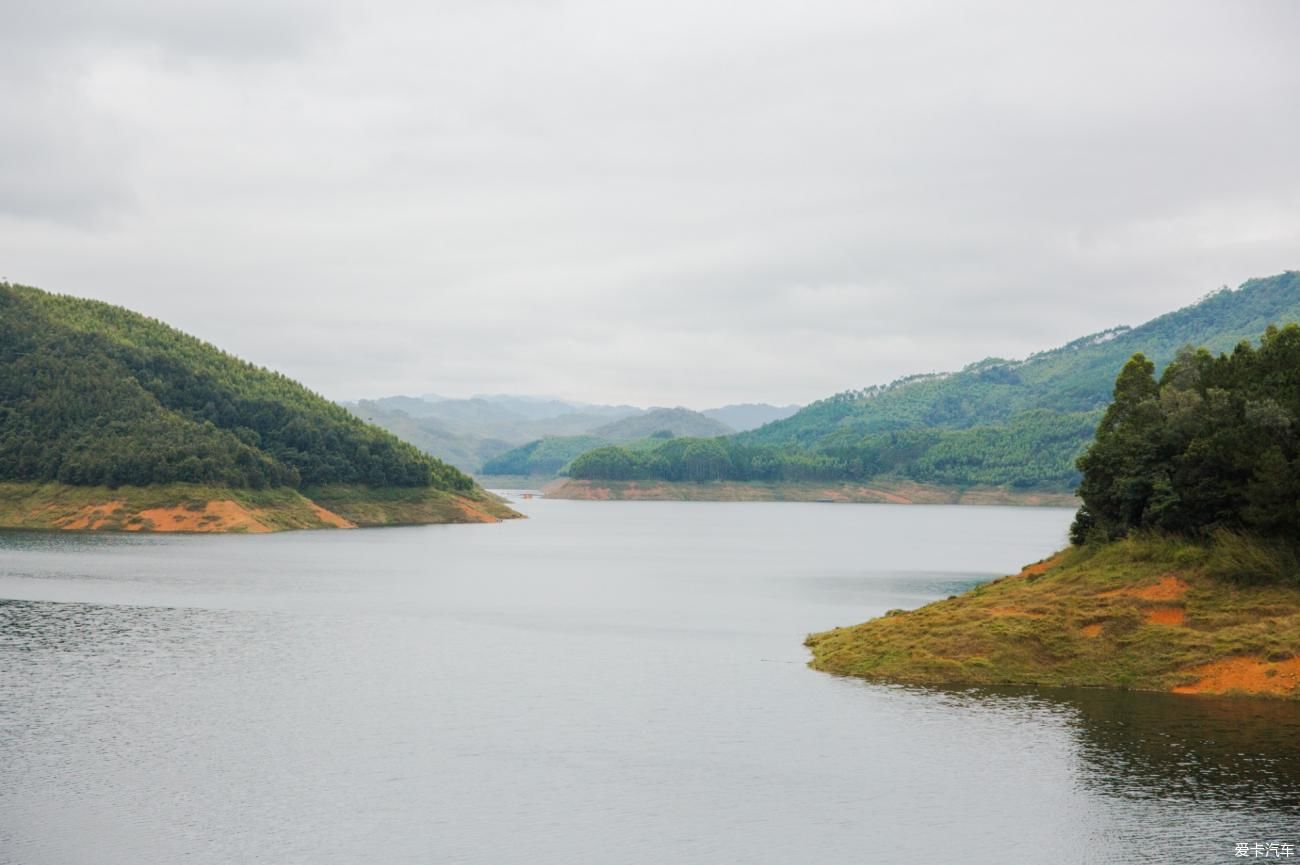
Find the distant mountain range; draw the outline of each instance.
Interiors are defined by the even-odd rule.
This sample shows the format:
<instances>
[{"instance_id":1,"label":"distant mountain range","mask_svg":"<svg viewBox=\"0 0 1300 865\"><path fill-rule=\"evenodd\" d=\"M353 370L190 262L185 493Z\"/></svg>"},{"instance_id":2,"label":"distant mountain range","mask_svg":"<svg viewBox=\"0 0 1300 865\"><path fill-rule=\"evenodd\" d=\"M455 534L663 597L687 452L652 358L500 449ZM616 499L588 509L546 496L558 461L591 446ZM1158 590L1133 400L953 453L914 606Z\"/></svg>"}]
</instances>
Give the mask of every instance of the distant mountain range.
<instances>
[{"instance_id":1,"label":"distant mountain range","mask_svg":"<svg viewBox=\"0 0 1300 865\"><path fill-rule=\"evenodd\" d=\"M890 478L946 486L1004 486L1022 489L1070 490L1079 478L1074 462L1091 439L1102 410L1110 401L1116 374L1133 353L1142 352L1162 370L1183 346L1205 347L1215 352L1228 351L1243 340L1257 341L1268 325L1300 321L1300 272L1289 272L1211 293L1197 303L1135 327L1114 327L1021 360L987 358L956 372L923 374L841 393L808 405L791 416L735 436L692 447L681 440L646 449L599 449L573 463L571 475L592 480L863 480Z\"/></svg>"},{"instance_id":2,"label":"distant mountain range","mask_svg":"<svg viewBox=\"0 0 1300 865\"><path fill-rule=\"evenodd\" d=\"M730 405L699 412L679 407L645 409L629 405L605 405L521 395L481 395L458 400L430 394L421 397L393 396L344 404L362 419L382 427L432 455L470 473L552 474L580 452L604 444L624 444L658 435L709 437L734 434L792 414L798 407L760 404Z\"/></svg>"}]
</instances>

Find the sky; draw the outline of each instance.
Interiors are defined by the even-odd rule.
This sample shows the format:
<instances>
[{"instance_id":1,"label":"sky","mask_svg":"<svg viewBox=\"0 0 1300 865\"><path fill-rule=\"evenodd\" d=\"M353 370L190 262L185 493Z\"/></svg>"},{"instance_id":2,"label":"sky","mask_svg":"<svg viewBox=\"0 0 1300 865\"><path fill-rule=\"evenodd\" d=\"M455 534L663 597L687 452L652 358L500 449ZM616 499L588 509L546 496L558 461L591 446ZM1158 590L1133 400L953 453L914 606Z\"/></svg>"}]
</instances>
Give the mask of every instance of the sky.
<instances>
[{"instance_id":1,"label":"sky","mask_svg":"<svg viewBox=\"0 0 1300 865\"><path fill-rule=\"evenodd\" d=\"M1037 2L580 2L325 0L0 0L0 278L128 306L287 374L333 399L409 394L526 393L600 402L702 407L745 401L800 403L913 373L954 369L988 356L1019 357L1116 324L1135 324L1192 302L1217 287L1300 267L1300 2L1241 0L1057 4Z\"/></svg>"}]
</instances>

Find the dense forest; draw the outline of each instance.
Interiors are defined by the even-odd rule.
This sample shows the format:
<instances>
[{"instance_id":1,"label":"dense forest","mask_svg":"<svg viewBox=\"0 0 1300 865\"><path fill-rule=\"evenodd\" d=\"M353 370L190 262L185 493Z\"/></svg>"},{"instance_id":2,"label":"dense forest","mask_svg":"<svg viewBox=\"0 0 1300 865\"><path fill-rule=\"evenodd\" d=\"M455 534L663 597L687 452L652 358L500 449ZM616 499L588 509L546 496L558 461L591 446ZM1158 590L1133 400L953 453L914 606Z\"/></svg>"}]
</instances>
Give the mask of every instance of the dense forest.
<instances>
[{"instance_id":1,"label":"dense forest","mask_svg":"<svg viewBox=\"0 0 1300 865\"><path fill-rule=\"evenodd\" d=\"M1118 327L1018 361L986 359L955 373L917 375L885 385L842 393L810 405L790 417L727 439L676 440L647 452L607 446L581 456L570 465L569 475L577 479L748 480L865 480L881 476L945 485L1069 490L1080 481L1076 461L1088 445L1109 402L1115 375L1134 352L1144 352L1158 370L1173 360L1181 347L1197 344L1221 352L1261 333L1268 325L1300 321L1300 271L1249 281L1236 290L1221 289L1194 305L1160 317L1136 328Z\"/></svg>"},{"instance_id":2,"label":"dense forest","mask_svg":"<svg viewBox=\"0 0 1300 865\"><path fill-rule=\"evenodd\" d=\"M255 488L343 483L469 491L474 485L470 478L277 373L250 364L156 321L110 304L51 294L29 287L0 282L0 480L55 481L73 485L144 485L179 481Z\"/></svg>"},{"instance_id":3,"label":"dense forest","mask_svg":"<svg viewBox=\"0 0 1300 865\"><path fill-rule=\"evenodd\" d=\"M1268 328L1257 349L1244 342L1229 354L1214 355L1205 350L1184 350L1157 381L1154 364L1140 353L1128 361L1115 382L1114 399L1100 422L1094 443L1080 460L1082 505L1071 532L1075 542L1117 539L1138 530L1187 535L1241 531L1294 544L1300 541L1300 327Z\"/></svg>"},{"instance_id":4,"label":"dense forest","mask_svg":"<svg viewBox=\"0 0 1300 865\"><path fill-rule=\"evenodd\" d=\"M545 437L514 448L483 463L482 473L488 475L512 475L535 476L556 475L577 456L606 444L605 439L589 435L557 436Z\"/></svg>"}]
</instances>

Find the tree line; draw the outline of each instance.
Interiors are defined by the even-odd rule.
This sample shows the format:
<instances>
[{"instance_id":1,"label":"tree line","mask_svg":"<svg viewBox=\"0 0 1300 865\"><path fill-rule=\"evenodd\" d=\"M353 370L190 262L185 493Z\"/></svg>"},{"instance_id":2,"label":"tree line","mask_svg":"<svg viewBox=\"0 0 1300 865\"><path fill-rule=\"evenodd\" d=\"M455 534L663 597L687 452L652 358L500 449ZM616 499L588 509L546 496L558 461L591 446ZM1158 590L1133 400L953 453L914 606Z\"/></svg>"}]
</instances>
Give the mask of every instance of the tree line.
<instances>
[{"instance_id":1,"label":"tree line","mask_svg":"<svg viewBox=\"0 0 1300 865\"><path fill-rule=\"evenodd\" d=\"M1157 380L1154 366L1142 353L1132 356L1115 382L1114 399L1100 422L1094 442L1078 462L1083 477L1078 490L1083 502L1071 531L1075 543L1121 538L1135 531L1156 531L1192 536L1211 535L1219 531L1240 532L1293 544L1300 538L1300 326L1269 327L1257 348L1244 341L1229 354L1213 355L1205 350L1184 349Z\"/></svg>"}]
</instances>

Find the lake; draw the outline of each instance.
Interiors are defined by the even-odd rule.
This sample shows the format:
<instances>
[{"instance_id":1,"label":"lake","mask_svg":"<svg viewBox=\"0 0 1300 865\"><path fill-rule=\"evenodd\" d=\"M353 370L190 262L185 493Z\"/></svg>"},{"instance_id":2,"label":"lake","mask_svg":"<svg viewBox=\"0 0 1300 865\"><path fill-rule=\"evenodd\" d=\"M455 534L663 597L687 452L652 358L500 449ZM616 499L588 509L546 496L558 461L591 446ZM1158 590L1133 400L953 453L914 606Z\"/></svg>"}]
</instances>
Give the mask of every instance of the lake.
<instances>
[{"instance_id":1,"label":"lake","mask_svg":"<svg viewBox=\"0 0 1300 865\"><path fill-rule=\"evenodd\" d=\"M755 503L594 503L535 499L516 502L531 518L511 523L245 536L145 536L0 533L0 671L0 862L20 865L218 863L648 863L1023 863L1235 862L1234 843L1300 842L1300 708L1292 704L1099 691L905 688L837 678L806 669L805 634L951 595L1063 547L1071 512L1059 509Z\"/></svg>"}]
</instances>

